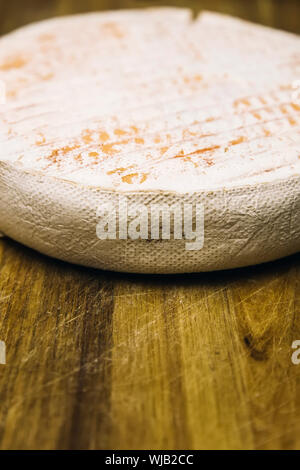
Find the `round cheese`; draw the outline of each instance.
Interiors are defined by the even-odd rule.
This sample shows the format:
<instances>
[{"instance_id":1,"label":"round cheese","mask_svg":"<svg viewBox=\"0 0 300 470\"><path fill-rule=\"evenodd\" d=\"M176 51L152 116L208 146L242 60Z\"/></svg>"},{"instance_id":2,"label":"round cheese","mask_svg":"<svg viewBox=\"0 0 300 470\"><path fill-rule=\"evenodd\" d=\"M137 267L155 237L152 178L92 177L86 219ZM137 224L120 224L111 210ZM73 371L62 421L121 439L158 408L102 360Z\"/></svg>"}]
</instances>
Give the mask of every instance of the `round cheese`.
<instances>
[{"instance_id":1,"label":"round cheese","mask_svg":"<svg viewBox=\"0 0 300 470\"><path fill-rule=\"evenodd\" d=\"M265 262L300 251L300 80L300 39L296 36L206 11L194 20L189 10L173 8L154 8L89 14L58 18L27 26L0 39L0 230L6 235L47 255L71 262L102 269L151 273L191 272L224 269Z\"/></svg>"}]
</instances>

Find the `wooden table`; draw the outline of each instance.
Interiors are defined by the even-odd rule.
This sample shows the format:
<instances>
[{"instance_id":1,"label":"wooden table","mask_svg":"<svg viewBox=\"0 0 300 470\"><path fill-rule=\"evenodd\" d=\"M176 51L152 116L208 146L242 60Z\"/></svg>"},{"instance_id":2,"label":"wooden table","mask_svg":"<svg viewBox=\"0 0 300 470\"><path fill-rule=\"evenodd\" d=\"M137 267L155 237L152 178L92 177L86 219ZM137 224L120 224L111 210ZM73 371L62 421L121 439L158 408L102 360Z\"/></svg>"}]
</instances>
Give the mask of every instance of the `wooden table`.
<instances>
[{"instance_id":1,"label":"wooden table","mask_svg":"<svg viewBox=\"0 0 300 470\"><path fill-rule=\"evenodd\" d=\"M300 447L300 366L292 363L292 343L300 338L300 255L265 265L227 272L179 276L147 276L110 273L85 269L47 258L4 238L0 243L0 339L7 343L7 365L0 365L0 449L274 449L296 449ZM105 1L6 1L0 0L0 32L6 32L19 25L49 16L100 8L147 5L147 2ZM185 2L189 5L222 10L265 23L300 32L300 4L295 1L233 1Z\"/></svg>"}]
</instances>

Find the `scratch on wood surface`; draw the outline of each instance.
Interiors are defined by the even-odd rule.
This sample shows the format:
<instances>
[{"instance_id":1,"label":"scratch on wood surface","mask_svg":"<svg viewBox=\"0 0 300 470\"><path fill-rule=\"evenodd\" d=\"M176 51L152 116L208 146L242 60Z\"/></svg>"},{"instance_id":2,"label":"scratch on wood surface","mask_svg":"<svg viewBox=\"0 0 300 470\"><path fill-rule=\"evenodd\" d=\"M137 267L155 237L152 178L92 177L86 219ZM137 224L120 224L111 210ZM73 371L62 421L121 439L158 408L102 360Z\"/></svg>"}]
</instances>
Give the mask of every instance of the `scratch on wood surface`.
<instances>
[{"instance_id":1,"label":"scratch on wood surface","mask_svg":"<svg viewBox=\"0 0 300 470\"><path fill-rule=\"evenodd\" d=\"M291 342L300 337L300 294L299 255L268 265L230 272L171 277L130 276L86 270L48 259L3 238L0 242L0 339L5 339L8 346L7 364L0 369L0 448L5 449L110 449L299 449L300 368L291 364ZM0 32L7 32L27 22L57 15L109 7L110 3L90 0L75 2L56 2L32 0L32 9L28 10L24 1L1 1ZM226 2L226 11L252 20L299 32L299 5L292 1L262 0L256 3L240 0L238 7L234 0ZM190 0L188 7L225 10L222 2L212 0L199 3ZM140 6L136 0L129 2L122 0L119 7Z\"/></svg>"}]
</instances>

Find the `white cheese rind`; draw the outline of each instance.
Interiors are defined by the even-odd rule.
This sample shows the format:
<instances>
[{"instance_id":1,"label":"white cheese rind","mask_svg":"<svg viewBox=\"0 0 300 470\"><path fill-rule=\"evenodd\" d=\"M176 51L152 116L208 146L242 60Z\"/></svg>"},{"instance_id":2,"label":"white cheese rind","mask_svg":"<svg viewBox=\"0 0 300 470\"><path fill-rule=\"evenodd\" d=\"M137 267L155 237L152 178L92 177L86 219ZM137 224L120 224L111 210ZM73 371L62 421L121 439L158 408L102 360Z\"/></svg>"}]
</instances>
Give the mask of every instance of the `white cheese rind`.
<instances>
[{"instance_id":1,"label":"white cheese rind","mask_svg":"<svg viewBox=\"0 0 300 470\"><path fill-rule=\"evenodd\" d=\"M27 27L0 39L0 79L7 83L7 102L0 111L0 230L8 236L47 255L78 264L104 269L129 272L166 273L206 271L239 267L273 260L300 251L300 107L295 90L300 59L300 41L298 37L220 15L205 13L192 23L189 10L167 8L138 11L92 14L51 20ZM186 251L186 240L99 240L96 235L97 209L107 203L116 206L120 195L127 197L132 208L157 204L203 204L205 215L203 249Z\"/></svg>"}]
</instances>

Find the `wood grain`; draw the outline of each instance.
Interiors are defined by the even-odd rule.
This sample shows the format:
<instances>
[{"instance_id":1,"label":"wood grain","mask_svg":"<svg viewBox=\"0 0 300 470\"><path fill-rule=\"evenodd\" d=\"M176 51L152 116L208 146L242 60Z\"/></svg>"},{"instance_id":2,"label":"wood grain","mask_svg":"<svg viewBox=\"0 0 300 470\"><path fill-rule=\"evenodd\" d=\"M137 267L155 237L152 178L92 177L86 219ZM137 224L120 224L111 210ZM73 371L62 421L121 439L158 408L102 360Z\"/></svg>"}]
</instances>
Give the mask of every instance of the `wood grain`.
<instances>
[{"instance_id":1,"label":"wood grain","mask_svg":"<svg viewBox=\"0 0 300 470\"><path fill-rule=\"evenodd\" d=\"M7 343L7 365L0 365L0 449L300 449L300 367L292 364L292 342L300 338L300 256L296 255L270 264L227 272L180 276L137 276L89 270L46 258L7 239L2 239L0 245L0 339ZM4 33L22 24L59 14L107 8L134 7L160 3L136 1L32 1L0 0L0 31ZM188 6L223 11L300 33L300 4L295 1L263 0L251 1L221 1L184 2ZM163 3L184 5L179 1Z\"/></svg>"}]
</instances>

